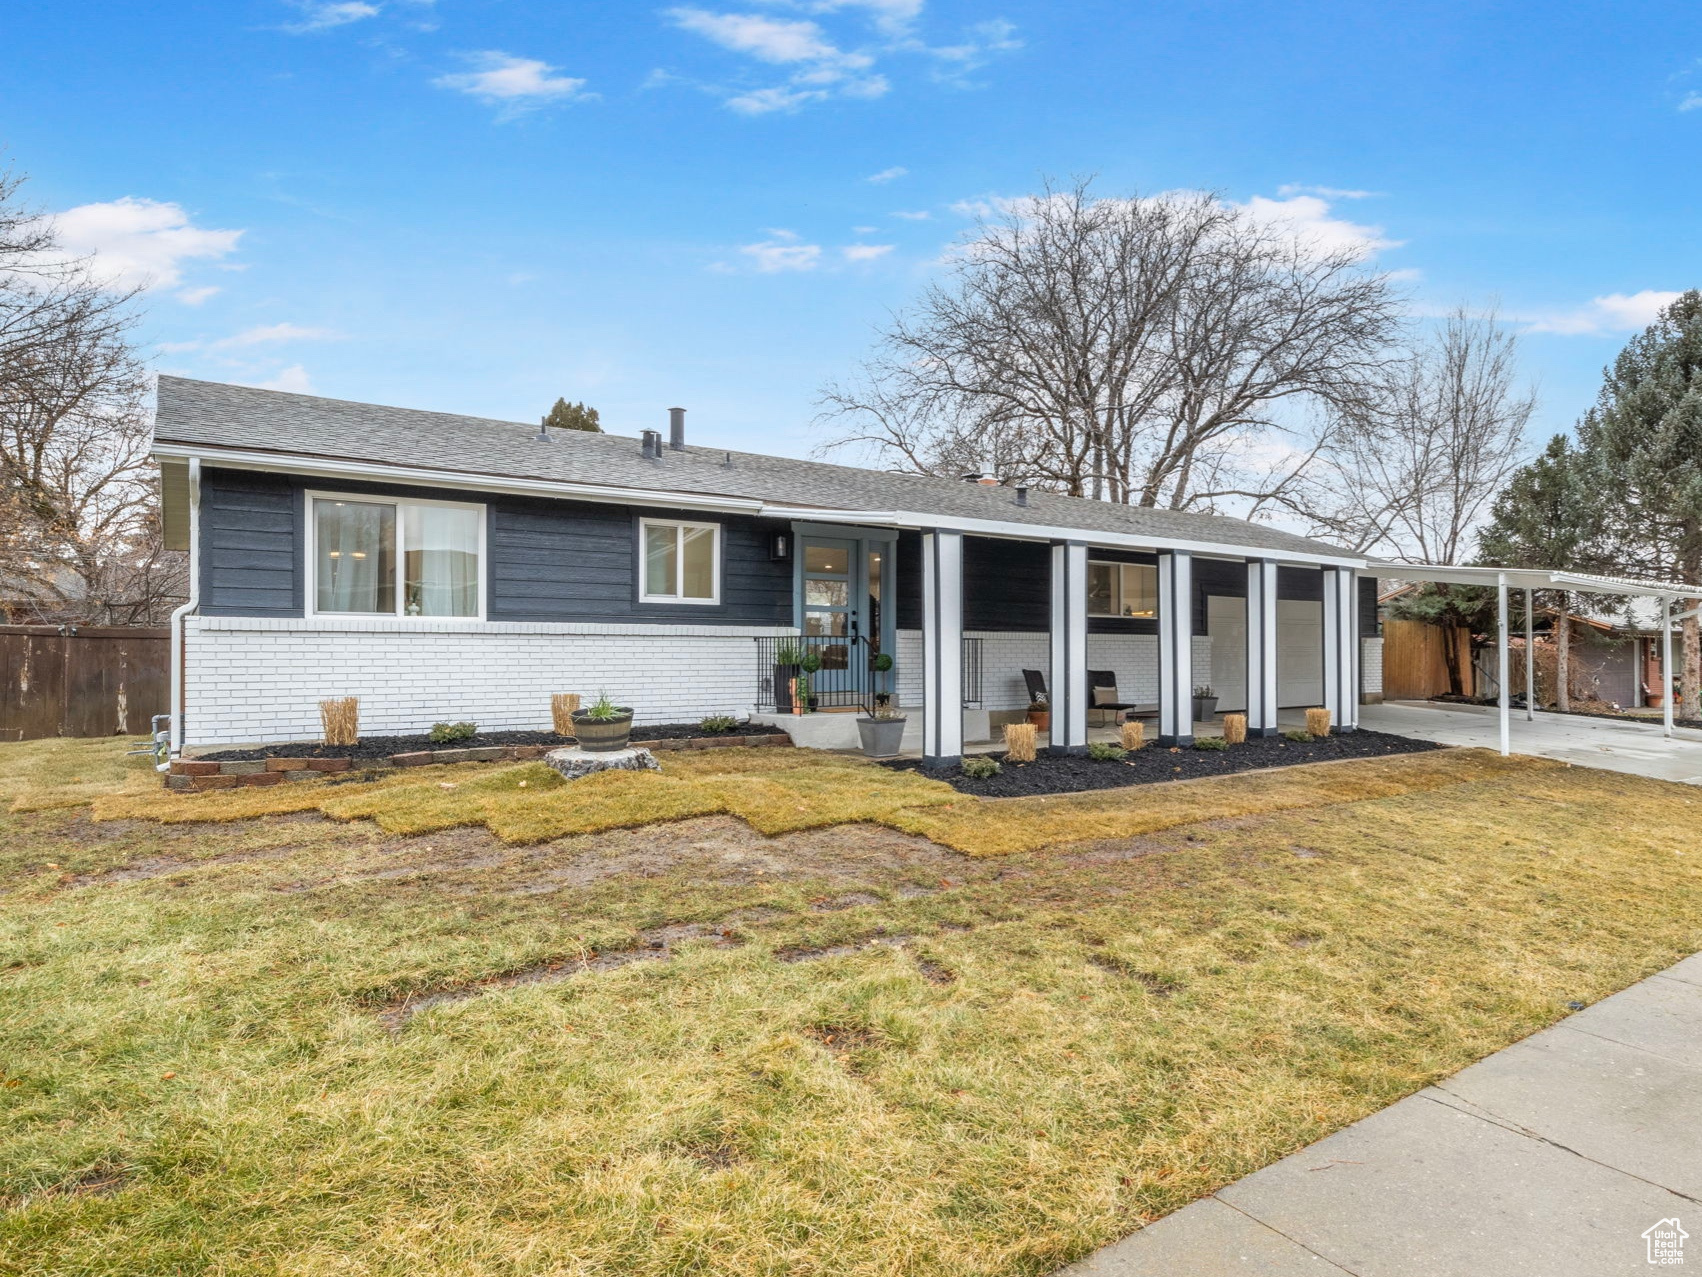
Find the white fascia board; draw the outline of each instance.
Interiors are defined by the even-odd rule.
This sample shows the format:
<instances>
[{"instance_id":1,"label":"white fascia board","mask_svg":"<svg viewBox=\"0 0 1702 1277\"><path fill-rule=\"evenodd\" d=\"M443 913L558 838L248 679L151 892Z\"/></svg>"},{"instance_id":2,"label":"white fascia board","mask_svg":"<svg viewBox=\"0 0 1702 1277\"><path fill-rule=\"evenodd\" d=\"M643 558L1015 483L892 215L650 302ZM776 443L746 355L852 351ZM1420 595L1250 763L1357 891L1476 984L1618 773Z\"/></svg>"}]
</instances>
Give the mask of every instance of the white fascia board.
<instances>
[{"instance_id":1,"label":"white fascia board","mask_svg":"<svg viewBox=\"0 0 1702 1277\"><path fill-rule=\"evenodd\" d=\"M758 513L764 505L760 500L732 497L559 481L501 477L453 471L322 458L312 458L202 446L155 443L152 455L164 459L196 457L208 464L318 478L338 478L498 493L546 496L598 502L737 513Z\"/></svg>"},{"instance_id":2,"label":"white fascia board","mask_svg":"<svg viewBox=\"0 0 1702 1277\"><path fill-rule=\"evenodd\" d=\"M1412 564L1378 561L1369 565L1382 575L1401 580L1473 585L1487 587L1496 586L1504 579L1509 587L1524 589L1563 589L1589 593L1633 595L1643 597L1666 597L1679 595L1697 587L1628 580L1585 574L1530 568L1458 565Z\"/></svg>"},{"instance_id":3,"label":"white fascia board","mask_svg":"<svg viewBox=\"0 0 1702 1277\"><path fill-rule=\"evenodd\" d=\"M990 537L1034 541L1078 541L1101 547L1140 550L1174 550L1219 557L1260 558L1300 566L1366 567L1365 557L1348 554L1334 555L1086 529L901 511L859 511L773 504L760 499L491 475L212 446L155 442L151 454L158 459L198 458L209 464L319 478L339 478L612 503L751 514L777 519L922 530L930 528Z\"/></svg>"}]
</instances>

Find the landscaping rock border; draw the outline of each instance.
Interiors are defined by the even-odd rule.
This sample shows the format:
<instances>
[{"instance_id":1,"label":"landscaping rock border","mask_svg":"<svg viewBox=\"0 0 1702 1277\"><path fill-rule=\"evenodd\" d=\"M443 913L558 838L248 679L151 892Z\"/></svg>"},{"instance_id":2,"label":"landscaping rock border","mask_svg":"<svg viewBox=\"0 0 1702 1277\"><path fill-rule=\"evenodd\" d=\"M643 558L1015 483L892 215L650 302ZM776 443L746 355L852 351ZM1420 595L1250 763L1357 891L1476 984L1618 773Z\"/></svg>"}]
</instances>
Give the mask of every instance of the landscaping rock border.
<instances>
[{"instance_id":1,"label":"landscaping rock border","mask_svg":"<svg viewBox=\"0 0 1702 1277\"><path fill-rule=\"evenodd\" d=\"M173 759L164 780L168 789L192 792L313 780L327 773L358 771L365 773L386 772L403 768L469 762L506 762L542 759L558 745L530 744L423 750L372 758L342 757L270 757L263 759L226 760L187 758ZM653 751L739 747L791 747L791 738L783 732L645 740L641 745Z\"/></svg>"}]
</instances>

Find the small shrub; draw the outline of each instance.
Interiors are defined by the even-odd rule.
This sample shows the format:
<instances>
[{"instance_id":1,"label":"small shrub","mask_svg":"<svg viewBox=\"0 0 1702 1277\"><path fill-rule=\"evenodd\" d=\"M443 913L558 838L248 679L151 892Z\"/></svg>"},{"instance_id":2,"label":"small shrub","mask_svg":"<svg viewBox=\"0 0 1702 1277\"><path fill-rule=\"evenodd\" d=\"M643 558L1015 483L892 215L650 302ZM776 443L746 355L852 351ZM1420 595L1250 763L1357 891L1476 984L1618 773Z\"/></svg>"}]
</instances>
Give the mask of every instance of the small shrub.
<instances>
[{"instance_id":1,"label":"small shrub","mask_svg":"<svg viewBox=\"0 0 1702 1277\"><path fill-rule=\"evenodd\" d=\"M433 725L428 734L428 739L434 743L448 743L471 739L477 734L477 724L473 722L438 722Z\"/></svg>"},{"instance_id":2,"label":"small shrub","mask_svg":"<svg viewBox=\"0 0 1702 1277\"><path fill-rule=\"evenodd\" d=\"M1037 730L1032 723L1022 722L1006 724L1003 729L1007 760L1014 762L1027 762L1036 758Z\"/></svg>"},{"instance_id":3,"label":"small shrub","mask_svg":"<svg viewBox=\"0 0 1702 1277\"><path fill-rule=\"evenodd\" d=\"M698 729L708 734L727 733L736 729L739 725L737 719L729 715L710 715L699 720Z\"/></svg>"},{"instance_id":4,"label":"small shrub","mask_svg":"<svg viewBox=\"0 0 1702 1277\"><path fill-rule=\"evenodd\" d=\"M1223 737L1213 736L1196 738L1193 748L1197 750L1210 751L1223 751L1228 749L1228 743Z\"/></svg>"},{"instance_id":5,"label":"small shrub","mask_svg":"<svg viewBox=\"0 0 1702 1277\"><path fill-rule=\"evenodd\" d=\"M571 714L581 706L581 696L576 693L559 693L551 695L551 712L553 728L557 735L573 736L573 729Z\"/></svg>"},{"instance_id":6,"label":"small shrub","mask_svg":"<svg viewBox=\"0 0 1702 1277\"><path fill-rule=\"evenodd\" d=\"M962 774L967 778L978 779L989 779L999 774L1002 768L996 759L984 756L971 756L963 759L961 765Z\"/></svg>"},{"instance_id":7,"label":"small shrub","mask_svg":"<svg viewBox=\"0 0 1702 1277\"><path fill-rule=\"evenodd\" d=\"M1307 743L1314 739L1310 732L1303 730L1284 730L1281 735L1287 740L1300 743Z\"/></svg>"},{"instance_id":8,"label":"small shrub","mask_svg":"<svg viewBox=\"0 0 1702 1277\"><path fill-rule=\"evenodd\" d=\"M1125 757L1128 751L1116 744L1103 741L1090 742L1087 748L1088 756L1095 761L1106 762L1120 761Z\"/></svg>"},{"instance_id":9,"label":"small shrub","mask_svg":"<svg viewBox=\"0 0 1702 1277\"><path fill-rule=\"evenodd\" d=\"M1121 745L1127 751L1133 752L1144 747L1146 743L1145 730L1145 724L1139 720L1130 719L1121 724Z\"/></svg>"},{"instance_id":10,"label":"small shrub","mask_svg":"<svg viewBox=\"0 0 1702 1277\"><path fill-rule=\"evenodd\" d=\"M894 666L894 660L891 654L883 652L875 655L871 662L871 668L877 672L890 672Z\"/></svg>"},{"instance_id":11,"label":"small shrub","mask_svg":"<svg viewBox=\"0 0 1702 1277\"><path fill-rule=\"evenodd\" d=\"M1315 707L1306 710L1306 724L1308 732L1313 736L1319 738L1328 736L1331 731L1331 716L1329 708Z\"/></svg>"},{"instance_id":12,"label":"small shrub","mask_svg":"<svg viewBox=\"0 0 1702 1277\"><path fill-rule=\"evenodd\" d=\"M1232 745L1244 743L1247 737L1247 719L1245 714L1237 713L1231 713L1223 716L1223 736L1227 743Z\"/></svg>"},{"instance_id":13,"label":"small shrub","mask_svg":"<svg viewBox=\"0 0 1702 1277\"><path fill-rule=\"evenodd\" d=\"M357 697L338 698L319 701L322 724L322 737L324 745L335 746L352 746L359 743L359 701Z\"/></svg>"}]
</instances>

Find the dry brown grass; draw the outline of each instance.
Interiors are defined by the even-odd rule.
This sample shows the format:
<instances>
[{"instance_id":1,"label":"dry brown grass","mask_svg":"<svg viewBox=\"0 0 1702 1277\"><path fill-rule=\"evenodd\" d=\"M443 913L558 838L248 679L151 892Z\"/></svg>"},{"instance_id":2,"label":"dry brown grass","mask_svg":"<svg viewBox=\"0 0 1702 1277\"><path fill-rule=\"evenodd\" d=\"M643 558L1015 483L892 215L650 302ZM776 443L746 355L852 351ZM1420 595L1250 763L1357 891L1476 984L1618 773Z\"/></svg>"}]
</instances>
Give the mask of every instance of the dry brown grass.
<instances>
[{"instance_id":1,"label":"dry brown grass","mask_svg":"<svg viewBox=\"0 0 1702 1277\"><path fill-rule=\"evenodd\" d=\"M577 693L557 693L551 695L551 713L554 730L558 735L571 736L575 734L571 714L580 708L581 696Z\"/></svg>"},{"instance_id":2,"label":"dry brown grass","mask_svg":"<svg viewBox=\"0 0 1702 1277\"><path fill-rule=\"evenodd\" d=\"M1244 743L1247 735L1247 718L1245 714L1237 713L1231 713L1223 715L1223 738L1230 745Z\"/></svg>"},{"instance_id":3,"label":"dry brown grass","mask_svg":"<svg viewBox=\"0 0 1702 1277\"><path fill-rule=\"evenodd\" d=\"M1306 731L1315 737L1323 738L1330 734L1332 721L1329 709L1322 707L1312 707L1305 711Z\"/></svg>"},{"instance_id":4,"label":"dry brown grass","mask_svg":"<svg viewBox=\"0 0 1702 1277\"><path fill-rule=\"evenodd\" d=\"M1124 749L1132 751L1142 749L1146 743L1145 724L1139 719L1127 719L1121 724L1120 735L1121 744Z\"/></svg>"},{"instance_id":5,"label":"dry brown grass","mask_svg":"<svg viewBox=\"0 0 1702 1277\"><path fill-rule=\"evenodd\" d=\"M322 723L322 737L324 745L335 746L353 746L359 743L359 701L357 697L347 697L319 701L319 706Z\"/></svg>"},{"instance_id":6,"label":"dry brown grass","mask_svg":"<svg viewBox=\"0 0 1702 1277\"><path fill-rule=\"evenodd\" d=\"M1031 722L1007 723L1003 729L1006 755L1009 760L1019 762L1033 761L1036 757L1037 739L1037 729Z\"/></svg>"}]
</instances>

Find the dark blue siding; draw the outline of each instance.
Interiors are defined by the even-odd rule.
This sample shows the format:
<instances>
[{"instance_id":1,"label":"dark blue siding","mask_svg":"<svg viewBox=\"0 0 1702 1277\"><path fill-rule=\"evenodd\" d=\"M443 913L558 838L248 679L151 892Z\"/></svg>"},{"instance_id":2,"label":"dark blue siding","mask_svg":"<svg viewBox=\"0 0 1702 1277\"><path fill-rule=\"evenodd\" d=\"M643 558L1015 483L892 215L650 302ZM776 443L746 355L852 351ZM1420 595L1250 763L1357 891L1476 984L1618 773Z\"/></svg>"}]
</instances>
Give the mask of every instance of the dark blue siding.
<instances>
[{"instance_id":1,"label":"dark blue siding","mask_svg":"<svg viewBox=\"0 0 1702 1277\"><path fill-rule=\"evenodd\" d=\"M304 490L479 502L487 507L486 615L491 621L616 622L635 620L678 624L789 625L793 622L792 564L769 560L769 535L789 524L730 516L376 484L359 484L212 470L204 472L202 487L202 611L212 615L303 616ZM637 602L638 518L671 516L723 524L721 601L720 605L644 605Z\"/></svg>"}]
</instances>

